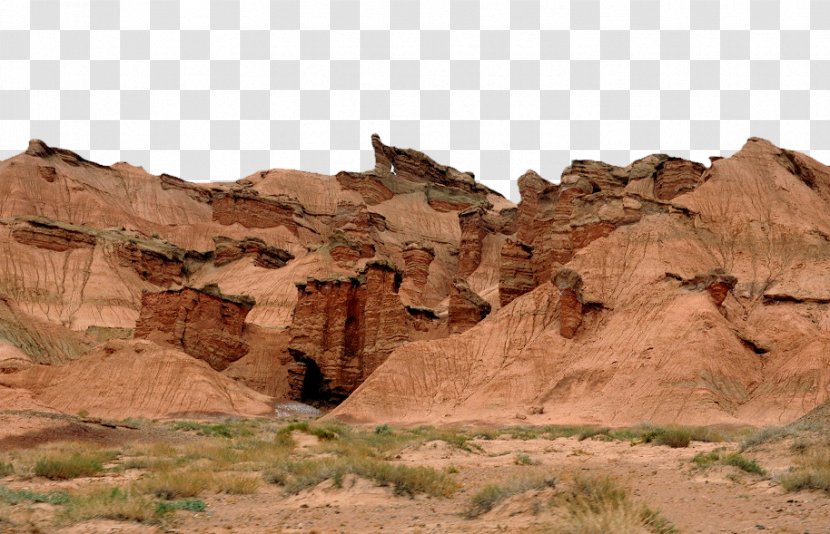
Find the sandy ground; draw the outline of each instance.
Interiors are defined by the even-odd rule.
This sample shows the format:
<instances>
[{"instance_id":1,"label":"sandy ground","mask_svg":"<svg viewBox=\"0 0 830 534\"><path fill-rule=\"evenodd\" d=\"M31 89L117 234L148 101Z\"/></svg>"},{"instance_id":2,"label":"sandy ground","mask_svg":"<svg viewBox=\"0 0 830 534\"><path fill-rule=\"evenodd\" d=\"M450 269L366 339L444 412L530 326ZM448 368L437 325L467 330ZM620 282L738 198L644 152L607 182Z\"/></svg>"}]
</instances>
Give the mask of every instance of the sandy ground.
<instances>
[{"instance_id":1,"label":"sandy ground","mask_svg":"<svg viewBox=\"0 0 830 534\"><path fill-rule=\"evenodd\" d=\"M404 532L420 533L557 532L554 526L562 510L548 505L555 489L534 490L511 498L474 520L461 515L473 494L487 484L497 484L533 473L546 473L565 483L575 475L612 476L637 500L657 510L685 533L727 532L830 533L830 495L811 491L787 493L774 480L792 464L786 443L765 446L750 455L769 471L769 477L746 473L734 467L718 465L701 470L691 462L695 454L722 448L737 450L735 443L693 443L691 447L675 449L623 441L580 440L571 438L521 440L515 439L475 440L481 451L469 452L451 447L440 440L406 448L394 461L452 471L461 488L452 498L410 497L395 496L389 488L377 487L370 481L347 476L341 489L329 482L288 497L279 486L263 484L254 495L203 495L207 509L201 513L177 512L171 524L161 527L113 521L92 521L59 529L49 522L54 508L45 504L19 505L15 513L44 532L84 533L145 532L215 533L236 532L334 533ZM28 488L36 491L71 490L93 485L126 483L142 474L137 469L98 477L60 482L14 476L0 480L0 484L15 489ZM7 416L0 430L0 444L7 444L3 451L35 445L16 434L67 437L54 429L66 427L66 421L44 418L30 419L13 431ZM109 442L141 440L141 430L107 429L104 436L94 437ZM298 440L297 446L313 452L317 440L310 435ZM527 454L535 465L515 465L516 454ZM145 439L155 441L164 436L157 432Z\"/></svg>"}]
</instances>

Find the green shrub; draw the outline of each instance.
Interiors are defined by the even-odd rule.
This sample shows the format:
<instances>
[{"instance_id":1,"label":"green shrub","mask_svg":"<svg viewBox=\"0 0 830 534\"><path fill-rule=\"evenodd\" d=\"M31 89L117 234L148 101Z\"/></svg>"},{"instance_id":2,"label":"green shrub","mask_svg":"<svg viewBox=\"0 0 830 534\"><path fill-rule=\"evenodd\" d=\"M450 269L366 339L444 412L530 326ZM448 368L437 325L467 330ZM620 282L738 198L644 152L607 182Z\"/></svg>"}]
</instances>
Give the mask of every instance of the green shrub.
<instances>
[{"instance_id":1,"label":"green shrub","mask_svg":"<svg viewBox=\"0 0 830 534\"><path fill-rule=\"evenodd\" d=\"M514 456L514 464L517 465L527 466L528 465L533 465L536 463L530 456L526 454L521 453Z\"/></svg>"},{"instance_id":2,"label":"green shrub","mask_svg":"<svg viewBox=\"0 0 830 534\"><path fill-rule=\"evenodd\" d=\"M173 511L180 510L192 512L203 512L206 508L204 501L197 499L183 499L185 500L173 501L167 501L159 502L156 507L156 513L159 515L163 515Z\"/></svg>"},{"instance_id":3,"label":"green shrub","mask_svg":"<svg viewBox=\"0 0 830 534\"><path fill-rule=\"evenodd\" d=\"M464 514L466 517L472 519L492 510L498 504L510 496L508 489L504 486L492 484L486 486L473 495L467 508Z\"/></svg>"},{"instance_id":4,"label":"green shrub","mask_svg":"<svg viewBox=\"0 0 830 534\"><path fill-rule=\"evenodd\" d=\"M581 441L599 436L610 437L611 429L607 428L597 427L588 427L581 431L578 435L578 440Z\"/></svg>"},{"instance_id":5,"label":"green shrub","mask_svg":"<svg viewBox=\"0 0 830 534\"><path fill-rule=\"evenodd\" d=\"M722 462L726 465L734 466L746 472L761 475L766 475L766 472L755 460L746 458L739 453L732 453L723 458Z\"/></svg>"},{"instance_id":6,"label":"green shrub","mask_svg":"<svg viewBox=\"0 0 830 534\"><path fill-rule=\"evenodd\" d=\"M715 463L720 461L720 453L713 451L708 453L699 453L694 456L692 460L698 467L705 468L709 467Z\"/></svg>"},{"instance_id":7,"label":"green shrub","mask_svg":"<svg viewBox=\"0 0 830 534\"><path fill-rule=\"evenodd\" d=\"M392 430L388 424L383 424L375 427L374 432L378 435L392 435L393 431Z\"/></svg>"},{"instance_id":8,"label":"green shrub","mask_svg":"<svg viewBox=\"0 0 830 534\"><path fill-rule=\"evenodd\" d=\"M652 443L667 446L673 448L683 448L688 447L692 440L692 433L689 429L680 427L654 427L643 434L642 441L646 443Z\"/></svg>"},{"instance_id":9,"label":"green shrub","mask_svg":"<svg viewBox=\"0 0 830 534\"><path fill-rule=\"evenodd\" d=\"M366 457L325 457L305 460L287 460L279 463L265 473L265 481L283 486L288 494L294 494L328 480L332 480L338 487L342 485L343 478L348 474L364 477L381 486L391 486L396 495L415 495L421 493L436 497L446 497L452 495L459 485L445 474L431 468L419 466L413 467L389 463L384 461Z\"/></svg>"},{"instance_id":10,"label":"green shrub","mask_svg":"<svg viewBox=\"0 0 830 534\"><path fill-rule=\"evenodd\" d=\"M58 491L45 493L33 492L29 490L12 490L4 486L0 485L0 501L10 504L16 504L22 502L46 503L56 505L64 504L69 501L69 497L66 493Z\"/></svg>"},{"instance_id":11,"label":"green shrub","mask_svg":"<svg viewBox=\"0 0 830 534\"><path fill-rule=\"evenodd\" d=\"M14 473L14 469L12 463L5 463L0 460L0 478L8 476Z\"/></svg>"},{"instance_id":12,"label":"green shrub","mask_svg":"<svg viewBox=\"0 0 830 534\"><path fill-rule=\"evenodd\" d=\"M56 480L62 480L83 477L95 476L103 471L103 464L97 455L74 453L69 455L57 453L38 459L34 467L34 475Z\"/></svg>"}]
</instances>

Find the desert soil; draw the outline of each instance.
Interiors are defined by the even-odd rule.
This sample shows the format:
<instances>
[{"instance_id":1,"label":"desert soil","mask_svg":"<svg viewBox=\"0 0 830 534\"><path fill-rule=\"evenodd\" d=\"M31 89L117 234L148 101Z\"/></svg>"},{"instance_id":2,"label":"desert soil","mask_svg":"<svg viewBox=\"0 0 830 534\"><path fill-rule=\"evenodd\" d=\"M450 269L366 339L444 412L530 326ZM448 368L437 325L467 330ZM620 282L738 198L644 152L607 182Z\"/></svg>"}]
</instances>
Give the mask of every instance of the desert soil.
<instances>
[{"instance_id":1,"label":"desert soil","mask_svg":"<svg viewBox=\"0 0 830 534\"><path fill-rule=\"evenodd\" d=\"M370 481L347 476L340 489L330 481L288 497L280 486L265 483L252 495L200 495L208 507L201 513L178 511L167 525L158 526L99 519L69 526L55 526L55 507L47 504L19 504L11 508L15 519L22 521L17 529L6 527L9 532L62 532L69 533L140 532L179 532L183 533L256 532L317 533L384 532L442 533L447 532L554 532L562 510L549 506L554 489L535 490L510 498L474 520L462 516L473 494L488 484L501 484L540 472L564 483L576 476L610 476L626 488L633 499L657 510L683 533L742 532L830 533L830 498L825 492L786 492L774 479L790 467L792 458L787 442L769 443L746 454L755 459L769 472L768 477L747 473L731 466L697 467L691 460L696 454L720 449L737 450L738 443L693 443L685 449L617 441L569 438L520 440L504 436L497 439L476 439L473 443L481 448L472 452L452 447L443 441L432 441L406 447L393 461L412 466L425 466L451 473L462 488L449 498L395 496L390 488L379 487ZM93 423L50 417L5 414L0 417L0 455L33 448L52 441L88 441L109 446L163 442L177 443L207 439L190 433L176 432L153 425L148 428L108 428ZM59 482L15 475L0 479L0 484L14 490L25 489L42 492L127 484L143 475L139 469L129 469L93 477ZM320 442L314 436L293 432L297 447L313 457ZM516 455L526 453L534 465L515 465Z\"/></svg>"}]
</instances>

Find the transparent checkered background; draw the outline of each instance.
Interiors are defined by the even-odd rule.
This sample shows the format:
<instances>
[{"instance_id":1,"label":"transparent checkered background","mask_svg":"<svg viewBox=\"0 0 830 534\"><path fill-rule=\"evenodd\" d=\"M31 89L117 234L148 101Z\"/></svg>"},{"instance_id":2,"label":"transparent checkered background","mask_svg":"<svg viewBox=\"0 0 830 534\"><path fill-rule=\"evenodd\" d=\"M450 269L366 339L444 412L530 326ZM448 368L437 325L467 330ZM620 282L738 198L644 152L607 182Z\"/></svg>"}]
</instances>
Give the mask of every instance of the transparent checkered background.
<instances>
[{"instance_id":1,"label":"transparent checkered background","mask_svg":"<svg viewBox=\"0 0 830 534\"><path fill-rule=\"evenodd\" d=\"M733 153L753 134L830 162L830 0L423 0L1 0L0 5L0 159L23 150L33 136L104 163L126 160L156 173L166 172L194 180L232 180L264 168L284 167L326 172L371 168L370 134L377 131L387 143L417 148L460 169L474 171L482 182L516 198L515 178L530 167L555 180L572 158L598 158L621 165L656 150L705 162L708 155Z\"/></svg>"}]
</instances>

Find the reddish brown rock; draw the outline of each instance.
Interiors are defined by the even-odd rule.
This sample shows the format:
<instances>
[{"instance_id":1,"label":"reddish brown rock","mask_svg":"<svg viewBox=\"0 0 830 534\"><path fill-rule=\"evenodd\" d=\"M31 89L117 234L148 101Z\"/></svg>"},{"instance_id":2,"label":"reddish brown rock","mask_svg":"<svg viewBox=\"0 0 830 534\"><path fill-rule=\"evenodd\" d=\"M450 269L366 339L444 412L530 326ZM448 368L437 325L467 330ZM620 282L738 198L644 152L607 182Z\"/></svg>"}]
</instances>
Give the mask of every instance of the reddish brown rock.
<instances>
[{"instance_id":1,"label":"reddish brown rock","mask_svg":"<svg viewBox=\"0 0 830 534\"><path fill-rule=\"evenodd\" d=\"M476 325L490 313L491 309L491 305L483 299L469 287L469 285L463 278L457 278L453 280L452 289L449 302L449 327L450 333L455 334L463 332Z\"/></svg>"},{"instance_id":2,"label":"reddish brown rock","mask_svg":"<svg viewBox=\"0 0 830 534\"><path fill-rule=\"evenodd\" d=\"M239 224L248 228L268 228L282 226L297 233L297 224L295 218L302 216L302 209L300 205L290 199L259 195L256 191L243 189L219 193L213 199L213 219L223 225Z\"/></svg>"},{"instance_id":3,"label":"reddish brown rock","mask_svg":"<svg viewBox=\"0 0 830 534\"><path fill-rule=\"evenodd\" d=\"M41 166L39 169L39 176L47 182L50 183L54 183L57 177L57 172L55 167L49 166Z\"/></svg>"},{"instance_id":4,"label":"reddish brown rock","mask_svg":"<svg viewBox=\"0 0 830 534\"><path fill-rule=\"evenodd\" d=\"M294 257L290 252L274 247L268 246L263 239L255 238L248 238L237 240L222 236L218 236L213 239L215 244L214 265L222 266L246 257L253 258L255 265L262 268L275 269L283 267Z\"/></svg>"},{"instance_id":5,"label":"reddish brown rock","mask_svg":"<svg viewBox=\"0 0 830 534\"><path fill-rule=\"evenodd\" d=\"M392 349L410 338L406 312L398 296L402 273L387 262L370 262L357 276L325 280L311 278L298 286L298 299L290 329L291 337L289 350L297 363L289 367L293 398L321 401L341 400L357 387L388 355Z\"/></svg>"},{"instance_id":6,"label":"reddish brown rock","mask_svg":"<svg viewBox=\"0 0 830 534\"><path fill-rule=\"evenodd\" d=\"M662 200L670 200L681 194L694 190L701 182L705 167L698 163L678 158L670 158L657 165L654 189L655 197Z\"/></svg>"},{"instance_id":7,"label":"reddish brown rock","mask_svg":"<svg viewBox=\"0 0 830 534\"><path fill-rule=\"evenodd\" d=\"M172 284L181 284L185 274L185 252L174 247L162 246L157 246L153 243L132 241L124 241L115 243L116 255L121 265L131 268L143 279L155 285L162 286L168 286Z\"/></svg>"},{"instance_id":8,"label":"reddish brown rock","mask_svg":"<svg viewBox=\"0 0 830 534\"><path fill-rule=\"evenodd\" d=\"M483 219L484 211L481 207L476 207L465 210L459 213L458 217L461 230L461 240L459 248L458 265L458 275L462 277L466 277L475 271L481 262L483 241L488 233L488 229Z\"/></svg>"},{"instance_id":9,"label":"reddish brown rock","mask_svg":"<svg viewBox=\"0 0 830 534\"><path fill-rule=\"evenodd\" d=\"M405 247L402 253L405 264L404 279L410 283L412 291L415 296L419 296L426 286L429 275L429 268L435 257L435 251L432 246L415 243L409 243Z\"/></svg>"},{"instance_id":10,"label":"reddish brown rock","mask_svg":"<svg viewBox=\"0 0 830 534\"><path fill-rule=\"evenodd\" d=\"M553 278L553 283L559 290L559 309L560 335L565 338L572 339L576 334L583 320L582 278L578 273L570 269L564 268L560 268L555 274Z\"/></svg>"},{"instance_id":11,"label":"reddish brown rock","mask_svg":"<svg viewBox=\"0 0 830 534\"><path fill-rule=\"evenodd\" d=\"M501 257L499 289L500 306L505 306L518 297L534 289L537 284L532 262L533 251L531 246L516 240L508 239L501 248Z\"/></svg>"},{"instance_id":12,"label":"reddish brown rock","mask_svg":"<svg viewBox=\"0 0 830 534\"><path fill-rule=\"evenodd\" d=\"M166 191L170 190L183 192L193 199L199 202L208 204L212 202L213 198L213 191L204 188L190 182L185 181L177 177L167 174L161 174L159 177L161 188Z\"/></svg>"},{"instance_id":13,"label":"reddish brown rock","mask_svg":"<svg viewBox=\"0 0 830 534\"><path fill-rule=\"evenodd\" d=\"M332 258L341 266L352 266L359 260L363 258L371 258L375 256L375 246L369 240L369 233L353 227L345 226L346 231L340 230L335 231L329 239L328 244L329 252Z\"/></svg>"},{"instance_id":14,"label":"reddish brown rock","mask_svg":"<svg viewBox=\"0 0 830 534\"><path fill-rule=\"evenodd\" d=\"M95 235L88 230L66 224L56 223L44 218L31 217L23 219L12 227L12 237L20 243L54 251L65 251L73 249L94 247L97 241Z\"/></svg>"},{"instance_id":15,"label":"reddish brown rock","mask_svg":"<svg viewBox=\"0 0 830 534\"><path fill-rule=\"evenodd\" d=\"M343 188L359 193L368 205L375 205L392 198L395 194L375 176L368 173L356 173L341 171L336 176L338 182Z\"/></svg>"},{"instance_id":16,"label":"reddish brown rock","mask_svg":"<svg viewBox=\"0 0 830 534\"><path fill-rule=\"evenodd\" d=\"M246 354L250 348L242 337L246 317L255 303L250 297L223 295L217 286L213 285L199 289L187 287L183 289L143 293L141 313L135 327L134 337L171 345L194 357L205 361L213 368L221 371Z\"/></svg>"},{"instance_id":17,"label":"reddish brown rock","mask_svg":"<svg viewBox=\"0 0 830 534\"><path fill-rule=\"evenodd\" d=\"M715 268L704 274L697 275L688 280L684 280L676 275L668 274L668 276L682 280L682 287L689 290L696 291L707 291L711 297L716 306L721 306L729 293L734 288L737 283L737 278L720 268Z\"/></svg>"}]
</instances>

